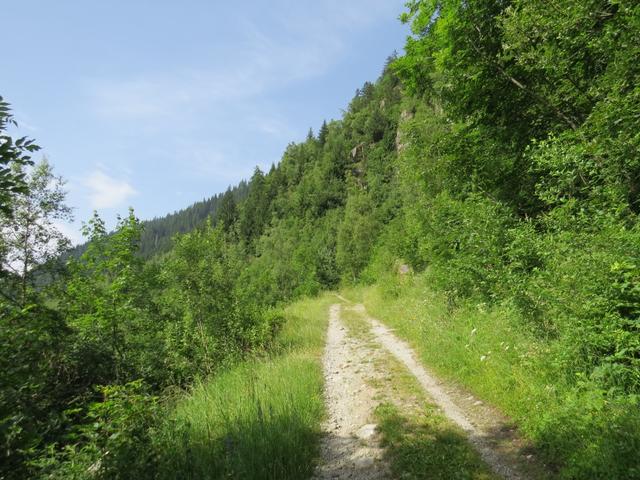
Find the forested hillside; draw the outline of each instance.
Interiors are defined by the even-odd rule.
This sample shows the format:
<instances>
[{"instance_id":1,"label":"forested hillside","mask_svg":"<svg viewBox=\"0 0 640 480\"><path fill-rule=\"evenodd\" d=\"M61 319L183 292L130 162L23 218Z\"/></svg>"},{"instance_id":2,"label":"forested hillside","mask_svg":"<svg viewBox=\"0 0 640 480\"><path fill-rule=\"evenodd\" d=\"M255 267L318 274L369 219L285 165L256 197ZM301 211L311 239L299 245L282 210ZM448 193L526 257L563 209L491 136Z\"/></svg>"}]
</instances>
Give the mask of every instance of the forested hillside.
<instances>
[{"instance_id":1,"label":"forested hillside","mask_svg":"<svg viewBox=\"0 0 640 480\"><path fill-rule=\"evenodd\" d=\"M72 259L45 290L32 288L30 270L61 251L42 253L51 242L29 235L34 224L65 213L63 207L50 208L51 167L24 170L32 144L4 135L11 111L3 103L0 171L3 243L0 413L3 451L0 478L177 478L164 463L158 424L180 388L221 372L241 360L273 350L283 323L281 307L292 299L352 285L379 284L381 313L393 308L417 323L424 312L437 317L451 334L439 345L462 358L456 369L439 358L441 370L473 385L473 376L496 380L485 394L515 420L559 478L588 479L640 478L640 155L640 5L630 1L580 0L443 1L413 0L401 18L412 28L403 56L389 58L379 79L360 88L340 119L327 122L304 142L290 145L269 173L256 170L249 182L175 215L141 224L131 212L110 235L97 215L87 224L88 247L79 259ZM501 351L477 352L471 336L482 330ZM165 255L145 263L152 250L164 251L169 233L180 232ZM425 329L404 325L418 343L429 343ZM247 478L227 464L218 478ZM489 361L494 357L508 365L502 372ZM25 206L31 202L41 208L36 216ZM218 455L232 455L221 446Z\"/></svg>"},{"instance_id":2,"label":"forested hillside","mask_svg":"<svg viewBox=\"0 0 640 480\"><path fill-rule=\"evenodd\" d=\"M143 258L148 259L155 255L165 253L171 249L173 237L179 234L184 234L204 225L207 219L215 222L224 217L228 222L237 215L237 205L246 197L247 183L243 180L236 187L230 188L224 193L220 193L191 205L183 209L152 220L143 221L140 242L139 253ZM68 255L77 257L85 251L87 244L77 246L70 251Z\"/></svg>"},{"instance_id":3,"label":"forested hillside","mask_svg":"<svg viewBox=\"0 0 640 480\"><path fill-rule=\"evenodd\" d=\"M145 258L170 250L172 238L178 234L184 234L202 226L208 218L215 222L222 218L227 222L237 214L237 204L246 197L247 185L244 181L232 188L228 188L227 192L214 195L210 198L197 202L182 210L172 213L160 218L144 221L140 242L140 253Z\"/></svg>"}]
</instances>

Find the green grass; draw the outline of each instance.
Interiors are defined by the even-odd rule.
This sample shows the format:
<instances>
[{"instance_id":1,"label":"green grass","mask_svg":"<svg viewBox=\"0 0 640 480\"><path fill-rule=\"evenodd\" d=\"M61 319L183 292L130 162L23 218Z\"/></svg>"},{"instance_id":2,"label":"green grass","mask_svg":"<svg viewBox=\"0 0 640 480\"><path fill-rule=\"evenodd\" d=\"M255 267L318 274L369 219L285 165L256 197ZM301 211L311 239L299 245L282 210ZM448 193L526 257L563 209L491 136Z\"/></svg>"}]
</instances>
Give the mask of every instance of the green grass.
<instances>
[{"instance_id":1,"label":"green grass","mask_svg":"<svg viewBox=\"0 0 640 480\"><path fill-rule=\"evenodd\" d=\"M405 411L390 403L384 403L378 407L375 413L379 428L383 437L383 444L387 449L392 471L397 478L416 480L420 479L439 480L487 480L500 478L495 476L469 444L463 432L453 426L430 404L425 404L419 413Z\"/></svg>"},{"instance_id":2,"label":"green grass","mask_svg":"<svg viewBox=\"0 0 640 480\"><path fill-rule=\"evenodd\" d=\"M506 308L490 309L483 305L468 305L451 310L444 296L430 288L423 277L403 279L403 286L391 278L376 285L351 289L346 294L348 299L364 303L368 313L394 329L396 334L406 340L429 368L442 377L469 387L472 391L487 401L513 414L534 415L537 409L545 409L548 401L553 401L554 390L560 387L556 379L548 377L548 369L540 368L544 362L545 345L537 342L512 320L515 313ZM545 389L545 399L538 399L536 394ZM525 406L522 401L524 397L530 400Z\"/></svg>"},{"instance_id":3,"label":"green grass","mask_svg":"<svg viewBox=\"0 0 640 480\"><path fill-rule=\"evenodd\" d=\"M515 310L506 305L489 306L472 301L452 306L444 295L429 286L429 272L420 275L403 277L393 276L381 279L376 285L353 288L343 291L348 300L364 303L368 313L394 329L396 334L407 341L430 369L443 378L462 385L483 400L497 407L514 420L524 434L532 441L542 459L560 479L640 479L640 427L639 400L630 397L618 399L580 379L568 379L560 374L558 366L554 362L555 341L534 336Z\"/></svg>"},{"instance_id":4,"label":"green grass","mask_svg":"<svg viewBox=\"0 0 640 480\"><path fill-rule=\"evenodd\" d=\"M163 457L160 462L162 466L161 478L197 479L305 479L311 476L318 457L320 426L324 413L322 392L323 380L320 357L323 348L329 304L336 300L326 294L321 298L301 301L286 309L286 322L278 338L275 353L272 357L246 362L196 386L190 395L179 403L157 436L158 449Z\"/></svg>"}]
</instances>

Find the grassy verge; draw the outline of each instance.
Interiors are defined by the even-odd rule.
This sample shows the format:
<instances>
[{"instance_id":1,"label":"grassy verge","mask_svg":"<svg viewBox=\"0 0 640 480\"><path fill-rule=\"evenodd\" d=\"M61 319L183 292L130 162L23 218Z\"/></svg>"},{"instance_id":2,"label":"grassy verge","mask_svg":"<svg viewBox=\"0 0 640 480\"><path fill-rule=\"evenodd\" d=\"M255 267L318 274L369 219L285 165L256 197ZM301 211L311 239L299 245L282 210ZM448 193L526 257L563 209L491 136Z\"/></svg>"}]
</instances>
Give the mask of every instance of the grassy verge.
<instances>
[{"instance_id":1,"label":"grassy verge","mask_svg":"<svg viewBox=\"0 0 640 480\"><path fill-rule=\"evenodd\" d=\"M400 478L410 480L427 479L494 480L498 478L482 460L479 455L469 443L464 432L449 421L424 393L414 376L398 361L385 351L376 360L376 369L384 375L372 382L379 393L381 403L374 413L394 478ZM359 312L344 308L341 316L351 335L368 342L370 347L381 348L372 338L369 325Z\"/></svg>"},{"instance_id":2,"label":"grassy verge","mask_svg":"<svg viewBox=\"0 0 640 480\"><path fill-rule=\"evenodd\" d=\"M369 313L394 329L396 334L406 340L432 370L443 378L463 385L480 398L496 406L515 420L523 432L533 441L544 460L563 479L625 479L640 478L640 461L636 453L640 450L640 416L637 403L631 400L616 401L587 382L563 377L554 363L554 340L534 337L520 320L517 311L505 305L491 306L470 302L452 307L443 294L429 287L427 275L388 277L373 286L352 288L344 293L351 300L364 303Z\"/></svg>"},{"instance_id":3,"label":"grassy verge","mask_svg":"<svg viewBox=\"0 0 640 480\"><path fill-rule=\"evenodd\" d=\"M496 480L500 477L495 476L469 444L463 432L451 425L448 420L438 413L434 405L426 403L421 409L421 413L405 411L392 403L383 403L375 412L378 425L383 437L383 444L387 449L392 471L398 478L416 480L420 479L439 480L459 479L464 480Z\"/></svg>"},{"instance_id":4,"label":"grassy verge","mask_svg":"<svg viewBox=\"0 0 640 480\"><path fill-rule=\"evenodd\" d=\"M195 387L190 395L179 403L157 436L162 466L160 478L202 479L302 479L310 477L317 459L320 424L324 414L322 391L323 380L320 357L323 346L329 304L334 301L333 297L325 296L318 299L304 300L289 307L286 311L287 322L279 336L275 354L268 358L247 362Z\"/></svg>"},{"instance_id":5,"label":"grassy verge","mask_svg":"<svg viewBox=\"0 0 640 480\"><path fill-rule=\"evenodd\" d=\"M548 378L546 369L538 368L544 359L544 345L537 342L511 321L513 313L505 309L488 309L483 305L466 306L452 310L448 308L445 297L428 286L421 277L400 279L388 278L377 285L350 289L346 294L348 299L365 304L368 313L394 329L396 334L406 340L429 368L442 377L464 385L487 401L513 414L533 414L537 408L544 408L545 399L534 399L537 391L546 390L550 401L555 391L545 388L553 382L558 389L557 379ZM523 406L522 398L533 400Z\"/></svg>"}]
</instances>

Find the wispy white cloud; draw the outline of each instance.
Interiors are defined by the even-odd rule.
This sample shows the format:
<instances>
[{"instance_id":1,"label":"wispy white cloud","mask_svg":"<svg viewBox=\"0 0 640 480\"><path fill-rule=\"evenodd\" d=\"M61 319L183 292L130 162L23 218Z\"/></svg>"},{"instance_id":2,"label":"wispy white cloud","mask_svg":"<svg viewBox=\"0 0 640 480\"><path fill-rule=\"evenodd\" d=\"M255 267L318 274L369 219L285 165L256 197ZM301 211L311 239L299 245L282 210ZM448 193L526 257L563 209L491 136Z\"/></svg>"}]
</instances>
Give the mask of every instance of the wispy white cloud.
<instances>
[{"instance_id":1,"label":"wispy white cloud","mask_svg":"<svg viewBox=\"0 0 640 480\"><path fill-rule=\"evenodd\" d=\"M103 116L119 120L128 119L165 122L178 116L185 117L192 111L225 103L245 101L275 88L284 88L292 83L325 73L340 60L347 47L347 38L356 30L370 27L375 21L388 18L395 13L398 4L384 0L328 0L310 5L305 2L289 3L275 0L275 6L264 13L275 12L278 16L272 19L279 28L266 31L261 25L265 23L259 18L242 18L234 27L237 37L233 52L227 52L226 59L214 57L209 64L197 66L189 66L169 72L144 72L128 78L101 79L92 83L89 93L93 99L95 112Z\"/></svg>"},{"instance_id":2,"label":"wispy white cloud","mask_svg":"<svg viewBox=\"0 0 640 480\"><path fill-rule=\"evenodd\" d=\"M18 110L14 110L13 112L14 119L18 125L9 125L8 128L13 131L15 131L17 135L29 134L33 134L39 131L39 128L35 124L33 119L23 111Z\"/></svg>"},{"instance_id":3,"label":"wispy white cloud","mask_svg":"<svg viewBox=\"0 0 640 480\"><path fill-rule=\"evenodd\" d=\"M24 117L16 116L16 120L19 129L23 129L31 133L35 133L39 131L39 128L23 118Z\"/></svg>"},{"instance_id":4,"label":"wispy white cloud","mask_svg":"<svg viewBox=\"0 0 640 480\"><path fill-rule=\"evenodd\" d=\"M72 245L77 245L83 242L83 238L78 227L70 223L58 221L53 222L53 226L67 238L71 241Z\"/></svg>"},{"instance_id":5,"label":"wispy white cloud","mask_svg":"<svg viewBox=\"0 0 640 480\"><path fill-rule=\"evenodd\" d=\"M193 146L188 150L183 151L184 156L183 161L188 164L192 170L192 174L202 177L213 178L220 182L228 184L234 183L239 178L249 178L253 172L255 165L249 162L241 164L232 160L234 158L238 158L239 154L236 152L228 152L224 153L208 146L204 145ZM264 171L270 164L264 161L255 161Z\"/></svg>"},{"instance_id":6,"label":"wispy white cloud","mask_svg":"<svg viewBox=\"0 0 640 480\"><path fill-rule=\"evenodd\" d=\"M297 129L281 114L273 109L269 109L269 107L260 105L253 108L244 109L241 113L245 124L252 130L260 134L275 138L289 141L299 133Z\"/></svg>"},{"instance_id":7,"label":"wispy white cloud","mask_svg":"<svg viewBox=\"0 0 640 480\"><path fill-rule=\"evenodd\" d=\"M402 13L398 9L402 2L385 0L326 0L312 3L305 2L286 3L286 8L278 9L278 15L287 26L302 32L324 35L328 33L336 33L343 37L342 33L370 27L373 24L381 20L387 20L395 15Z\"/></svg>"},{"instance_id":8,"label":"wispy white cloud","mask_svg":"<svg viewBox=\"0 0 640 480\"><path fill-rule=\"evenodd\" d=\"M88 195L90 204L92 209L115 208L124 205L129 198L138 194L134 187L126 180L118 179L111 177L100 170L96 170L86 177L83 183L89 190Z\"/></svg>"},{"instance_id":9,"label":"wispy white cloud","mask_svg":"<svg viewBox=\"0 0 640 480\"><path fill-rule=\"evenodd\" d=\"M98 113L105 116L122 117L148 117L162 114L166 107L162 100L160 85L152 81L141 79L135 79L122 82L110 83L103 83L95 86L92 93L94 97Z\"/></svg>"}]
</instances>

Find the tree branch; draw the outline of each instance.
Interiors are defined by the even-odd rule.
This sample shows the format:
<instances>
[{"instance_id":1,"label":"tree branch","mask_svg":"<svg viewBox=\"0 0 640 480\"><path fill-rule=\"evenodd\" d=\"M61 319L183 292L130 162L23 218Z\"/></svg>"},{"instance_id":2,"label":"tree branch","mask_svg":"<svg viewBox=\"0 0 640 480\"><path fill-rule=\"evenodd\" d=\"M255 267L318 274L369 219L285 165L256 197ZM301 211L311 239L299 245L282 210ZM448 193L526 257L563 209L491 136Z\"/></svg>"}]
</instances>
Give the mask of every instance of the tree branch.
<instances>
[{"instance_id":1,"label":"tree branch","mask_svg":"<svg viewBox=\"0 0 640 480\"><path fill-rule=\"evenodd\" d=\"M577 130L578 127L574 121L551 103L547 99L533 91L507 72L501 65L472 42L470 42L473 49L490 64L496 68L504 77L517 87L548 107L560 118L570 126L573 130ZM481 41L483 36L480 29L477 25L474 25L480 36Z\"/></svg>"}]
</instances>

